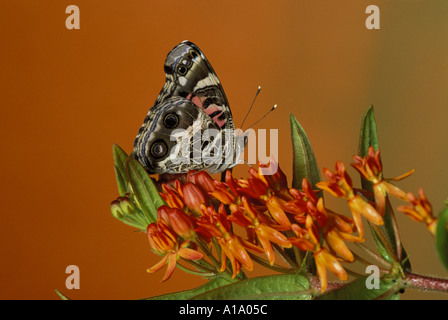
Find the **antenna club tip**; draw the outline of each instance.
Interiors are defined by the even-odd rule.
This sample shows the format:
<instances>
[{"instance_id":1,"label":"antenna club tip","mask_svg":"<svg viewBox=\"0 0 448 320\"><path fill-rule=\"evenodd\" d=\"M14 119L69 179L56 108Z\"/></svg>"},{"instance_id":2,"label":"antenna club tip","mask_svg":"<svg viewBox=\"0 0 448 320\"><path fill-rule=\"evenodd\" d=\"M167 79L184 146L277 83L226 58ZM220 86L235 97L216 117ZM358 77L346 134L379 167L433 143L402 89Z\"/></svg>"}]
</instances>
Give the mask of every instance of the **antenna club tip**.
<instances>
[{"instance_id":1,"label":"antenna club tip","mask_svg":"<svg viewBox=\"0 0 448 320\"><path fill-rule=\"evenodd\" d=\"M272 110L276 109L278 105L276 104L275 104L272 109Z\"/></svg>"}]
</instances>

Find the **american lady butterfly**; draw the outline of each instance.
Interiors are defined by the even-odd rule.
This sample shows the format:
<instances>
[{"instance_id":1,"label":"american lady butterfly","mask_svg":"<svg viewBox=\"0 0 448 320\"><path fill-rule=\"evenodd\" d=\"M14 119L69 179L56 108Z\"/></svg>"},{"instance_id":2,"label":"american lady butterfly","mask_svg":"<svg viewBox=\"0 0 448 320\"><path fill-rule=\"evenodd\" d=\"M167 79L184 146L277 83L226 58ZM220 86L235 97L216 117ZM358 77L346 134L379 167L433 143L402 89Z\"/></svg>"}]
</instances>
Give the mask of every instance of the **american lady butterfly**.
<instances>
[{"instance_id":1,"label":"american lady butterfly","mask_svg":"<svg viewBox=\"0 0 448 320\"><path fill-rule=\"evenodd\" d=\"M236 135L231 111L227 99L217 75L201 50L194 43L187 41L183 41L171 50L167 56L164 66L166 81L153 107L151 107L135 139L133 156L141 163L148 172L161 174L165 173L174 174L185 173L191 170L199 170L206 169L211 173L223 172L236 164L245 146L246 138L242 135ZM178 156L182 152L183 157Z\"/></svg>"}]
</instances>

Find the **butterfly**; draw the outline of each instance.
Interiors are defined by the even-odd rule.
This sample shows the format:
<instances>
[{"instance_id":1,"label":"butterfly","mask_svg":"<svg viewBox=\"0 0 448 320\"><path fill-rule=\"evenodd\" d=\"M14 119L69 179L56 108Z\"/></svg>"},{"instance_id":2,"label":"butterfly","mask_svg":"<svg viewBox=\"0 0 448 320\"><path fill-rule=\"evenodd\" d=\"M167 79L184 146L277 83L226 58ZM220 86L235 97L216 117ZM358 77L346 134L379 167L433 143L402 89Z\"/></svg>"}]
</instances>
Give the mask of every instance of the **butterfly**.
<instances>
[{"instance_id":1,"label":"butterfly","mask_svg":"<svg viewBox=\"0 0 448 320\"><path fill-rule=\"evenodd\" d=\"M200 49L193 43L189 41L183 41L172 49L168 54L164 64L166 79L165 83L154 104L150 109L135 139L133 155L150 174L155 173L161 174L166 173L173 174L186 173L191 170L201 170L206 169L211 173L222 172L236 165L246 143L246 137L235 133L234 122L229 104L221 84L210 63Z\"/></svg>"}]
</instances>

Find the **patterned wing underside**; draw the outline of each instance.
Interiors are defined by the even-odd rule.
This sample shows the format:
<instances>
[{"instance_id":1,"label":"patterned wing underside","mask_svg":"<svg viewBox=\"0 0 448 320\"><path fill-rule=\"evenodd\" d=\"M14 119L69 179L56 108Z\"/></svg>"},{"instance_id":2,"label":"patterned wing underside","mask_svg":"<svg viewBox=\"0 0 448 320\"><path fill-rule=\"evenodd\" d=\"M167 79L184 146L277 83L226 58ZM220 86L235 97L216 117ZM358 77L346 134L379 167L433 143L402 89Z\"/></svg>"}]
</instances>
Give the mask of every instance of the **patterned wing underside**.
<instances>
[{"instance_id":1,"label":"patterned wing underside","mask_svg":"<svg viewBox=\"0 0 448 320\"><path fill-rule=\"evenodd\" d=\"M211 173L220 172L234 165L227 163L226 159L237 154L237 158L245 145L240 146L241 140L234 137L234 125L230 108L221 84L212 67L200 49L191 42L185 41L175 47L167 56L164 67L166 77L166 81L154 105L149 111L138 133L134 143L134 157L141 162L149 173L183 173L192 170L208 169ZM170 151L174 148L175 142L170 141L172 131L163 126L163 117L169 112L174 112L179 115L181 122L178 127L192 133L189 140L184 139L177 148L185 148L189 145L191 153L189 164L181 163L174 163L170 157L158 158L151 157L150 149L153 143L162 141ZM205 164L203 160L193 156L193 152L212 150L217 146L218 142L222 143L223 148L221 160ZM215 129L222 132L227 130L227 134L222 133L221 140L214 142L202 141L193 135L193 131L197 132L198 128L201 132L206 129Z\"/></svg>"},{"instance_id":2,"label":"patterned wing underside","mask_svg":"<svg viewBox=\"0 0 448 320\"><path fill-rule=\"evenodd\" d=\"M155 103L156 105L173 96L178 96L186 98L192 101L206 112L220 128L234 128L230 107L222 87L218 78L211 65L198 47L190 42L184 41L173 49L168 55L165 62L164 68L166 76L166 82Z\"/></svg>"}]
</instances>

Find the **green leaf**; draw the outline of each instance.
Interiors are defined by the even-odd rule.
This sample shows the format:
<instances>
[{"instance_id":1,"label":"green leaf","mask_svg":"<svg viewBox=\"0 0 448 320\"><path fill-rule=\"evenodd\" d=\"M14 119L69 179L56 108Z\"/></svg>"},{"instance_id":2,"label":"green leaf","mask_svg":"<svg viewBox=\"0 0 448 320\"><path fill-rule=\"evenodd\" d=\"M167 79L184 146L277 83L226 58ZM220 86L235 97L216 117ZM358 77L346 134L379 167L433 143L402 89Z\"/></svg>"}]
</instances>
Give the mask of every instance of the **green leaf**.
<instances>
[{"instance_id":1,"label":"green leaf","mask_svg":"<svg viewBox=\"0 0 448 320\"><path fill-rule=\"evenodd\" d=\"M138 161L131 157L128 157L125 164L132 189L138 204L142 209L148 221L148 223L155 222L157 218L157 211L158 207L165 204L164 200L161 197L152 179Z\"/></svg>"},{"instance_id":2,"label":"green leaf","mask_svg":"<svg viewBox=\"0 0 448 320\"><path fill-rule=\"evenodd\" d=\"M293 148L293 177L292 186L297 189L302 189L302 184L303 178L306 178L314 190L318 190L315 184L321 181L320 171L313 151L309 140L306 133L293 114L290 114L290 118L291 136ZM302 261L309 256L303 255L301 252L298 257L300 259L296 262L309 270L307 271L315 275L315 269L314 260L310 261L309 259ZM293 249L285 249L286 254L291 258L295 260L297 258L295 254ZM323 198L323 191L318 191L317 195Z\"/></svg>"},{"instance_id":3,"label":"green leaf","mask_svg":"<svg viewBox=\"0 0 448 320\"><path fill-rule=\"evenodd\" d=\"M376 152L379 148L379 141L377 133L377 128L373 106L371 106L363 116L360 134L358 154L361 157L367 156L369 147L372 146ZM388 197L386 197L385 213L383 218L384 222L384 225L380 227L384 232L395 253L397 253L397 245L393 225L392 216L394 213ZM370 228L376 243L378 250L384 259L392 263L393 262L385 246L380 239L381 239L372 228ZM373 186L371 182L362 177L361 178L361 184L363 189L372 192L372 197L367 197L370 201L374 201L373 192ZM409 271L411 270L411 266L405 250L403 246L401 246L402 250L402 262L404 268Z\"/></svg>"},{"instance_id":4,"label":"green leaf","mask_svg":"<svg viewBox=\"0 0 448 320\"><path fill-rule=\"evenodd\" d=\"M172 293L144 299L142 300L186 300L191 299L197 296L218 288L232 283L233 282L219 276L210 280L205 284L193 289ZM233 280L236 281L238 280Z\"/></svg>"},{"instance_id":5,"label":"green leaf","mask_svg":"<svg viewBox=\"0 0 448 320\"><path fill-rule=\"evenodd\" d=\"M273 300L277 299L286 300L308 300L312 298L309 290L310 286L309 281L305 277L294 274L288 274L286 275L277 275L260 277L247 279L212 290L208 291L193 298L196 300L231 300L235 299L242 300Z\"/></svg>"},{"instance_id":6,"label":"green leaf","mask_svg":"<svg viewBox=\"0 0 448 320\"><path fill-rule=\"evenodd\" d=\"M311 147L310 142L304 130L296 119L292 113L290 117L291 135L293 147L294 162L293 165L293 177L292 186L297 189L301 189L303 178L307 178L314 189L316 183L321 181L321 177L315 156Z\"/></svg>"},{"instance_id":7,"label":"green leaf","mask_svg":"<svg viewBox=\"0 0 448 320\"><path fill-rule=\"evenodd\" d=\"M440 213L438 219L436 230L436 247L439 257L446 269L448 269L448 234L447 230L448 216L448 207L445 207Z\"/></svg>"},{"instance_id":8,"label":"green leaf","mask_svg":"<svg viewBox=\"0 0 448 320\"><path fill-rule=\"evenodd\" d=\"M72 300L66 296L59 291L60 290L54 289L56 293L61 299L62 300Z\"/></svg>"},{"instance_id":9,"label":"green leaf","mask_svg":"<svg viewBox=\"0 0 448 320\"><path fill-rule=\"evenodd\" d=\"M376 231L371 228L370 228L373 237L377 247L378 251L385 260L391 263L393 263L394 262L388 251L386 247L379 236ZM395 250L395 247L392 248ZM369 225L370 227L370 223L369 221Z\"/></svg>"},{"instance_id":10,"label":"green leaf","mask_svg":"<svg viewBox=\"0 0 448 320\"><path fill-rule=\"evenodd\" d=\"M376 121L374 115L374 109L372 105L364 115L362 121L360 136L359 143L359 147L358 154L361 156L367 155L369 147L373 146L374 150L379 150L379 144L378 140L377 131ZM367 180L363 182L368 182Z\"/></svg>"},{"instance_id":11,"label":"green leaf","mask_svg":"<svg viewBox=\"0 0 448 320\"><path fill-rule=\"evenodd\" d=\"M385 299L389 299L394 300L399 298L398 292L401 288L399 285L399 281L392 279L384 278L380 278L379 284L379 288L373 288L369 289L366 284L366 280L370 282L369 276L365 276L357 279L340 288L318 297L317 300L364 300Z\"/></svg>"},{"instance_id":12,"label":"green leaf","mask_svg":"<svg viewBox=\"0 0 448 320\"><path fill-rule=\"evenodd\" d=\"M114 143L113 148L113 155L115 170L116 179L119 193L121 197L122 196L131 190L129 190L129 180L126 169L125 163L128 156L124 150L120 147Z\"/></svg>"}]
</instances>

